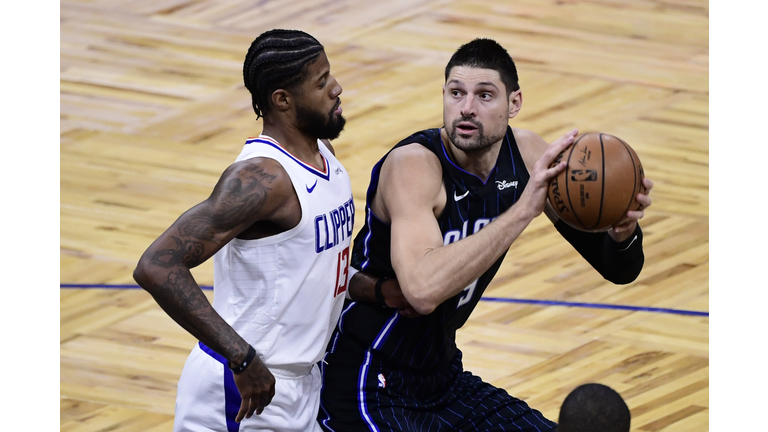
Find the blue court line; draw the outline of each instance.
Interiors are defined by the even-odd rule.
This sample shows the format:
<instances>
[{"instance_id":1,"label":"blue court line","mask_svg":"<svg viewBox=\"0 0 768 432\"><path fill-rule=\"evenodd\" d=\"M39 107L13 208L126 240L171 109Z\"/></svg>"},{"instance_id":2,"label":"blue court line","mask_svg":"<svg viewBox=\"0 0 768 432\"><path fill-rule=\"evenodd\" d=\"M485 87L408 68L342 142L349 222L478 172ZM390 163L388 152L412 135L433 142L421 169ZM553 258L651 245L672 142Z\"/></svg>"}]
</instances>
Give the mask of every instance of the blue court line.
<instances>
[{"instance_id":1,"label":"blue court line","mask_svg":"<svg viewBox=\"0 0 768 432\"><path fill-rule=\"evenodd\" d=\"M576 307L607 309L623 310L643 312L649 312L695 316L702 316L709 317L709 312L662 308L623 305L592 303L571 302L544 300L517 299L511 298L481 297L481 301L516 303L529 304L545 306L553 306ZM60 284L60 288L82 288L86 289L90 288L111 289L141 289L138 285L91 284L90 284ZM200 285L203 290L213 290L212 286Z\"/></svg>"},{"instance_id":2,"label":"blue court line","mask_svg":"<svg viewBox=\"0 0 768 432\"><path fill-rule=\"evenodd\" d=\"M549 306L583 307L588 308L613 309L621 310L638 311L662 313L695 316L709 316L709 312L674 309L624 305L572 302L558 301L503 298L483 297L480 299L486 301L498 302L519 303Z\"/></svg>"},{"instance_id":3,"label":"blue court line","mask_svg":"<svg viewBox=\"0 0 768 432\"><path fill-rule=\"evenodd\" d=\"M86 289L90 288L107 289L141 289L141 287L137 285L130 285L108 284L60 284L60 288L81 288ZM205 290L212 290L214 287L202 285L200 287Z\"/></svg>"}]
</instances>

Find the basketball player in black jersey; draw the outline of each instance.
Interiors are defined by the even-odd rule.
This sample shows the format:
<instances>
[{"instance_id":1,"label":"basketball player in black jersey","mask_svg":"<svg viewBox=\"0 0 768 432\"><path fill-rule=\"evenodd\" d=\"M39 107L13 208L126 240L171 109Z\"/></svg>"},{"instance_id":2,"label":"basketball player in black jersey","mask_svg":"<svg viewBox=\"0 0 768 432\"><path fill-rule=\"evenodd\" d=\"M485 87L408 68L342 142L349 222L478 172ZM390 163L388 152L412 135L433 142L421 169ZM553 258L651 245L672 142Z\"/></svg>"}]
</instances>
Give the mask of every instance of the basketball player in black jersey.
<instances>
[{"instance_id":1,"label":"basketball player in black jersey","mask_svg":"<svg viewBox=\"0 0 768 432\"><path fill-rule=\"evenodd\" d=\"M366 222L354 242L352 265L361 271L351 278L350 294L326 353L319 422L326 431L476 431L480 430L549 431L557 425L519 399L463 370L462 355L455 342L455 333L465 322L498 269L507 250L533 219L545 211L558 230L605 278L615 283L629 283L637 277L643 265L642 233L637 222L645 211L628 212L626 222L602 233L582 233L566 226L546 207L547 182L565 168L565 162L549 167L557 155L574 141L577 131L570 131L550 145L533 132L507 126L521 109L522 97L513 60L503 48L490 39L477 39L459 48L446 67L444 90L444 128L420 131L401 141L374 166L367 195ZM647 194L636 197L645 208L652 203ZM649 192L653 184L646 178L645 185Z\"/></svg>"}]
</instances>

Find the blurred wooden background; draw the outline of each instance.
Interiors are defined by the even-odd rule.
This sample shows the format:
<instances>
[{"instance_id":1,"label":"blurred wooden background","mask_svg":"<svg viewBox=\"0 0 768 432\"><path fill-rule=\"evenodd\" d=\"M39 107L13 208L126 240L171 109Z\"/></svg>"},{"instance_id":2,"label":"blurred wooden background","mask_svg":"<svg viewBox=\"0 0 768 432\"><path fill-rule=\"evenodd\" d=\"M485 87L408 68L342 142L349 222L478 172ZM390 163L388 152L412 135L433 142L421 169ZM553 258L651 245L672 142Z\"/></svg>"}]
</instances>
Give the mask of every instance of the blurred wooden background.
<instances>
[{"instance_id":1,"label":"blurred wooden background","mask_svg":"<svg viewBox=\"0 0 768 432\"><path fill-rule=\"evenodd\" d=\"M654 184L653 203L644 220L646 266L637 281L623 287L604 282L541 216L513 246L486 297L582 302L702 311L709 311L709 3L702 0L401 0L383 1L87 0L61 0L60 65L61 283L105 286L101 288L60 289L60 431L171 431L176 381L194 340L166 316L144 290L115 288L134 284L131 273L141 253L180 213L206 198L221 172L235 159L245 139L261 131L242 83L242 61L252 39L270 28L297 28L311 33L325 45L334 74L344 88L342 97L347 127L333 145L351 175L357 208L362 210L371 167L398 140L419 129L441 126L443 69L454 49L476 37L492 37L506 47L518 65L524 108L511 125L533 130L550 141L571 128L616 134L634 147ZM705 431L709 429L709 317L627 310L519 304L482 301L458 336L467 369L523 399L555 421L565 395L582 382L601 382L621 392L633 413L633 431ZM202 285L212 285L212 263L206 263L193 272Z\"/></svg>"}]
</instances>

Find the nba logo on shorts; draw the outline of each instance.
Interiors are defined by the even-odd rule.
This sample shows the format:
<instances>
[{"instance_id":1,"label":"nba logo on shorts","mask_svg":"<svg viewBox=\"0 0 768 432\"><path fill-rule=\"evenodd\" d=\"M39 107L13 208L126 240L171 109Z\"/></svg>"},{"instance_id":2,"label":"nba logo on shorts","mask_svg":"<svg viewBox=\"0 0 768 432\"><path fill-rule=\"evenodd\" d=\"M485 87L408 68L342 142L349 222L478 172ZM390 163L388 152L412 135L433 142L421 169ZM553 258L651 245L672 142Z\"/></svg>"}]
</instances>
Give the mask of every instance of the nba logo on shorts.
<instances>
[{"instance_id":1,"label":"nba logo on shorts","mask_svg":"<svg viewBox=\"0 0 768 432\"><path fill-rule=\"evenodd\" d=\"M378 387L383 388L387 387L386 386L386 380L383 374L379 373L378 375L378 379L379 383L378 382Z\"/></svg>"}]
</instances>

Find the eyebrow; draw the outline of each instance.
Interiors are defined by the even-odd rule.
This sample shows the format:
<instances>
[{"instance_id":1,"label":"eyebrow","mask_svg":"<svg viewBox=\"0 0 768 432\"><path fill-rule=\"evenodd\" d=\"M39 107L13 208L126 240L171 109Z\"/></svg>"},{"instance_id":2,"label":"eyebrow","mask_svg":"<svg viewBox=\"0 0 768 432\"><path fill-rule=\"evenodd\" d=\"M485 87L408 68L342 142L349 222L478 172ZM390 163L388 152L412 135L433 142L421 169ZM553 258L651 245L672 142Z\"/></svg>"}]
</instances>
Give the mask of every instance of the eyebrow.
<instances>
[{"instance_id":1,"label":"eyebrow","mask_svg":"<svg viewBox=\"0 0 768 432\"><path fill-rule=\"evenodd\" d=\"M316 79L317 82L321 82L322 81L330 75L330 71L328 70L327 70L324 72L317 78Z\"/></svg>"},{"instance_id":2,"label":"eyebrow","mask_svg":"<svg viewBox=\"0 0 768 432\"><path fill-rule=\"evenodd\" d=\"M476 84L476 86L490 86L495 88L498 90L499 88L495 83L491 82L487 82L483 81ZM466 85L465 83L453 78L447 82L447 85L455 84L462 85Z\"/></svg>"},{"instance_id":3,"label":"eyebrow","mask_svg":"<svg viewBox=\"0 0 768 432\"><path fill-rule=\"evenodd\" d=\"M478 86L491 86L497 89L498 89L498 87L495 83L491 82L481 82L476 85Z\"/></svg>"}]
</instances>

